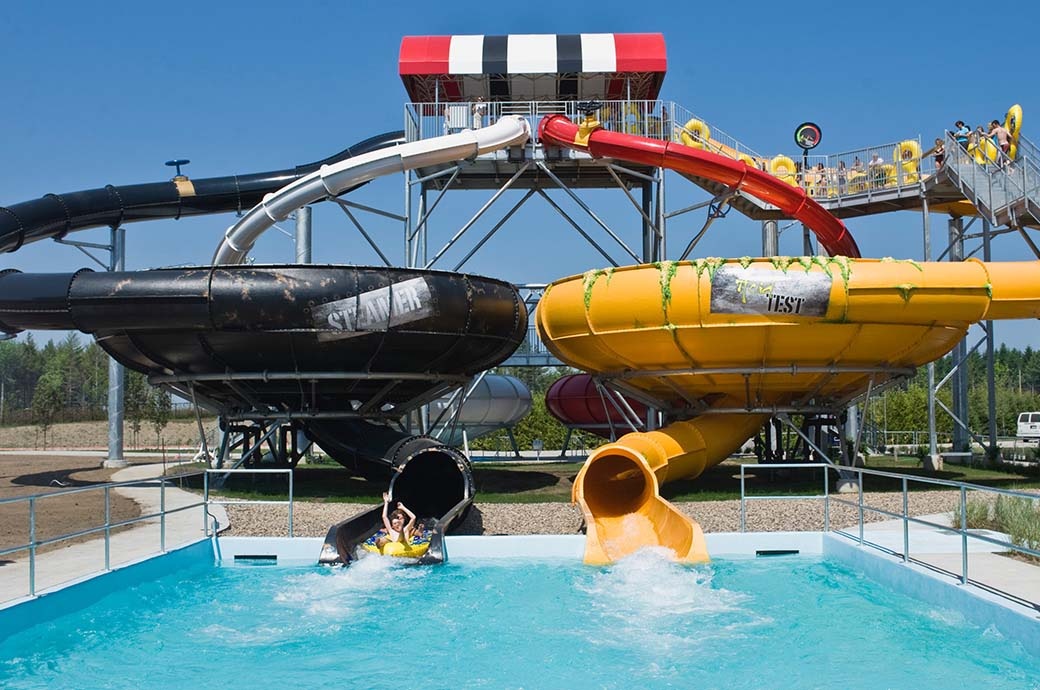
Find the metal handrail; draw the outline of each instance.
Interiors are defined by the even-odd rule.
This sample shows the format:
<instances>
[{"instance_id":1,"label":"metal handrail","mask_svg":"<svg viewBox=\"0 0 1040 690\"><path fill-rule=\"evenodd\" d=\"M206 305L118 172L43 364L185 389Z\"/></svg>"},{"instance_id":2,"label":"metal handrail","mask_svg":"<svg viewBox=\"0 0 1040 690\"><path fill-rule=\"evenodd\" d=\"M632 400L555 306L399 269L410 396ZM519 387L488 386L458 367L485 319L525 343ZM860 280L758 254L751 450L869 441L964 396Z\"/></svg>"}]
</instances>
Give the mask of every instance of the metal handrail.
<instances>
[{"instance_id":1,"label":"metal handrail","mask_svg":"<svg viewBox=\"0 0 1040 690\"><path fill-rule=\"evenodd\" d=\"M294 496L293 491L294 470L290 468L251 468L217 469L207 468L204 472L205 476L204 485L204 503L207 507L211 505L288 505L288 538L294 538L293 513ZM232 474L288 474L288 499L283 501L267 500L215 500L210 497L209 477L214 474L224 476ZM208 529L204 517L204 529Z\"/></svg>"},{"instance_id":2,"label":"metal handrail","mask_svg":"<svg viewBox=\"0 0 1040 690\"><path fill-rule=\"evenodd\" d=\"M159 553L166 553L166 515L205 506L205 502L201 501L172 509L166 510L165 492L167 484L172 481L202 475L202 472L191 472L173 476L118 482L110 482L82 487L68 488L46 493L0 499L0 505L27 503L29 508L29 533L27 542L0 550L0 556L25 551L29 552L29 597L36 597L37 549L67 540L104 532L104 572L111 571L111 536L114 529L160 518L160 536ZM104 524L98 526L66 533L45 539L36 539L36 515L37 501L99 490L104 492ZM155 486L157 483L160 491L160 511L113 522L111 518L111 489L119 488Z\"/></svg>"},{"instance_id":3,"label":"metal handrail","mask_svg":"<svg viewBox=\"0 0 1040 690\"><path fill-rule=\"evenodd\" d=\"M990 487L958 481L916 476L857 467L838 466L819 463L795 463L757 464L741 464L741 532L746 531L746 502L751 500L806 499L823 499L825 515L825 531L830 532L830 501L858 509L858 536L840 529L833 532L855 539L862 546L868 546L895 555L901 555L903 562L913 562L958 578L962 584L976 584L1007 598L1024 601L1014 595L991 588L968 577L968 538L1006 548L1016 552L1040 558L1040 551L1031 548L970 531L967 525L967 492L972 491L1040 501L1040 496L1020 491ZM745 473L746 468L807 468L824 469L823 477L824 487L822 494L795 496L746 496ZM959 574L911 557L908 526L912 523L959 534L961 538L961 570ZM956 527L920 519L909 515L909 485L910 481L956 489L960 494L959 509L962 523ZM903 520L903 550L901 554L866 539L864 534L865 516L867 512ZM896 479L901 481L902 509L900 513L867 505L864 500L864 479L866 475ZM854 502L829 493L828 474L825 470L832 470L840 474L858 474L858 497ZM1036 602L1024 602L1035 606Z\"/></svg>"},{"instance_id":4,"label":"metal handrail","mask_svg":"<svg viewBox=\"0 0 1040 690\"><path fill-rule=\"evenodd\" d=\"M869 199L881 192L918 193L921 181L935 173L934 161L922 153L920 136L830 155L778 154L799 169L781 171L772 164L779 156L760 154L710 122L673 101L598 100L597 117L605 129L659 140L690 144L718 154L747 162L803 188L820 202L839 205L844 198ZM408 141L421 140L456 132L475 125L474 102L424 103L405 103L405 128ZM537 125L543 114L560 113L576 121L582 119L587 103L582 101L491 101L483 104L486 110L479 123L484 126L502 116L520 116L528 120L532 131L531 145L538 146ZM869 159L877 152L882 160L875 170L868 169ZM902 157L914 147L918 155L907 158ZM857 157L862 165L862 170L853 169ZM702 140L701 136L706 130L709 135Z\"/></svg>"}]
</instances>

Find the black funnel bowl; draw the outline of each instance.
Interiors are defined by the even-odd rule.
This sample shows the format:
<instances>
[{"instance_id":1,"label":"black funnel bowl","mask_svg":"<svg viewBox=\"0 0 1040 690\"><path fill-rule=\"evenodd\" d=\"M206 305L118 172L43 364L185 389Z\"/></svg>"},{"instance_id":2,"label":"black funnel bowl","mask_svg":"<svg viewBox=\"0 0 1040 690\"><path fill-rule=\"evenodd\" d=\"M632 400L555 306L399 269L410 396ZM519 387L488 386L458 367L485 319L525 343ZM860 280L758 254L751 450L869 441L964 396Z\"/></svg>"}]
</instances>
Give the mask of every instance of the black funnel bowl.
<instances>
[{"instance_id":1,"label":"black funnel bowl","mask_svg":"<svg viewBox=\"0 0 1040 690\"><path fill-rule=\"evenodd\" d=\"M515 288L504 281L457 273L388 267L269 265L265 266L216 266L129 272L56 274L0 273L0 330L11 332L28 329L77 330L93 334L99 344L118 361L189 399L194 398L229 419L335 420L350 419L396 420L509 356L526 335L527 312Z\"/></svg>"}]
</instances>

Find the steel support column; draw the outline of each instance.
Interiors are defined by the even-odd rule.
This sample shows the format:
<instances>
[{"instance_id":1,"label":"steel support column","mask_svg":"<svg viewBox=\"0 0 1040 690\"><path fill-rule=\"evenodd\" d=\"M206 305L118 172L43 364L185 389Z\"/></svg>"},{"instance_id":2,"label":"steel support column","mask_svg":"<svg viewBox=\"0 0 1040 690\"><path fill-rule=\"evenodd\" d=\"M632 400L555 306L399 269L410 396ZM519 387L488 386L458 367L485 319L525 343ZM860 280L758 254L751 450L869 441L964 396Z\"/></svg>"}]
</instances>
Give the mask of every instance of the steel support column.
<instances>
[{"instance_id":1,"label":"steel support column","mask_svg":"<svg viewBox=\"0 0 1040 690\"><path fill-rule=\"evenodd\" d=\"M124 367L114 359L110 358L108 377L109 381L108 400L108 455L102 466L112 468L125 467L127 462L124 456L124 384L125 378ZM111 249L109 271L122 271L125 267L125 230L119 226L111 229Z\"/></svg>"},{"instance_id":2,"label":"steel support column","mask_svg":"<svg viewBox=\"0 0 1040 690\"><path fill-rule=\"evenodd\" d=\"M962 339L955 347L953 351L954 362L964 362L953 373L951 382L952 402L952 411L956 417L968 424L968 395L969 365L967 361L967 344L966 339ZM962 261L964 257L963 222L962 218L953 218L948 222L949 240L949 260L953 262ZM953 426L953 452L963 453L970 450L970 438L968 430L955 422Z\"/></svg>"}]
</instances>

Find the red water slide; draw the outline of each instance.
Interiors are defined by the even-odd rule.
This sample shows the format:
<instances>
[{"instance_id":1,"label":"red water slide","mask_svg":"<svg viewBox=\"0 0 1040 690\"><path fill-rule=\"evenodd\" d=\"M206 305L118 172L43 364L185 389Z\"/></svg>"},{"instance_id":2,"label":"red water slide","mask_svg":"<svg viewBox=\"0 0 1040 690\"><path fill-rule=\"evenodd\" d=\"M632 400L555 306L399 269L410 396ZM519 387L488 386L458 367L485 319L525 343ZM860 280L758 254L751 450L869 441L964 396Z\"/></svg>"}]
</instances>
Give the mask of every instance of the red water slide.
<instances>
[{"instance_id":1,"label":"red water slide","mask_svg":"<svg viewBox=\"0 0 1040 690\"><path fill-rule=\"evenodd\" d=\"M547 115L540 121L538 132L540 141L545 144L586 151L595 157L610 158L670 169L680 173L710 179L739 190L777 207L787 216L801 222L812 231L830 256L861 257L857 244L845 225L809 196L802 188L792 186L765 172L749 166L743 162L710 152L691 148L678 143L605 130L597 124L593 127L576 125L563 115Z\"/></svg>"}]
</instances>

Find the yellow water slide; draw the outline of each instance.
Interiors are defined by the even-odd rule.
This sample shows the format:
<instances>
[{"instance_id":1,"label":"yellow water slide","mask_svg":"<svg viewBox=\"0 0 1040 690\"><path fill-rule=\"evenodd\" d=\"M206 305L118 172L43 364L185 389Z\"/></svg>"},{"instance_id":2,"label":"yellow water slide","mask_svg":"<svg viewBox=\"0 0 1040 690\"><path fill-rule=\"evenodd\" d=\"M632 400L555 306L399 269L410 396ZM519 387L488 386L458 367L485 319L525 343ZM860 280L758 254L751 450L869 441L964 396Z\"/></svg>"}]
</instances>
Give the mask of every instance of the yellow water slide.
<instances>
[{"instance_id":1,"label":"yellow water slide","mask_svg":"<svg viewBox=\"0 0 1040 690\"><path fill-rule=\"evenodd\" d=\"M538 331L549 349L568 365L623 381L669 409L673 418L688 418L656 431L629 434L594 451L574 482L573 497L587 520L586 563L611 562L645 546L667 546L684 562L708 560L700 527L659 496L660 484L682 477L693 477L722 460L753 435L773 408L807 403L843 405L869 388L946 354L963 336L970 325L983 320L1040 317L1040 265L1036 262L985 263L974 260L958 263L920 263L911 261L814 257L778 257L770 259L706 259L689 262L666 262L590 272L557 281L548 287L537 312Z\"/></svg>"}]
</instances>

